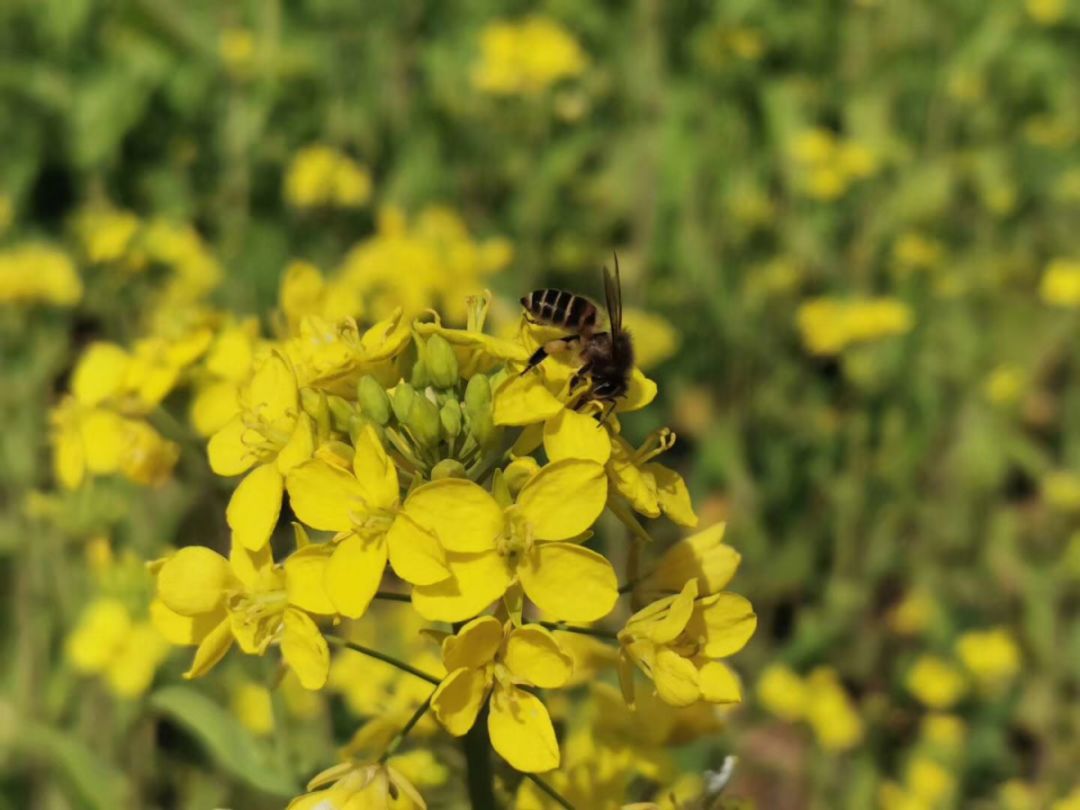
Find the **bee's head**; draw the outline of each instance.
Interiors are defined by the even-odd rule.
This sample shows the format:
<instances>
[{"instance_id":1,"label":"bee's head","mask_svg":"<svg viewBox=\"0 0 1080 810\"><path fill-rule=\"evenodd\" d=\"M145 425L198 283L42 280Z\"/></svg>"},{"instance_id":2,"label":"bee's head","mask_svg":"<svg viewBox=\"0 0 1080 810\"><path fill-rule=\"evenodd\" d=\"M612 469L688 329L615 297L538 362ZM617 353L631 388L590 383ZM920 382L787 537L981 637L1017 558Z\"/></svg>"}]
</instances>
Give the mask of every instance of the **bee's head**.
<instances>
[{"instance_id":1,"label":"bee's head","mask_svg":"<svg viewBox=\"0 0 1080 810\"><path fill-rule=\"evenodd\" d=\"M591 391L593 397L598 400L605 401L612 401L625 395L628 389L628 383L626 379L622 377L607 377L609 378L594 379Z\"/></svg>"}]
</instances>

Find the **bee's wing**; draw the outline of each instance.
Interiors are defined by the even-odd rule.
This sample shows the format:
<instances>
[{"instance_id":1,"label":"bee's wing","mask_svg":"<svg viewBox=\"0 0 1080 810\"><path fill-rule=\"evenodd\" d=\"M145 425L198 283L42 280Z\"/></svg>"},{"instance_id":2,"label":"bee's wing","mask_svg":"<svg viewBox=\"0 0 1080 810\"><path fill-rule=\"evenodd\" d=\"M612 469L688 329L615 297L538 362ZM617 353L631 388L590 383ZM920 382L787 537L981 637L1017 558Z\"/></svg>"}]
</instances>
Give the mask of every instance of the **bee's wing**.
<instances>
[{"instance_id":1,"label":"bee's wing","mask_svg":"<svg viewBox=\"0 0 1080 810\"><path fill-rule=\"evenodd\" d=\"M615 268L614 273L605 266L603 271L606 302L612 336L622 331L622 312L621 281L617 253L614 260Z\"/></svg>"}]
</instances>

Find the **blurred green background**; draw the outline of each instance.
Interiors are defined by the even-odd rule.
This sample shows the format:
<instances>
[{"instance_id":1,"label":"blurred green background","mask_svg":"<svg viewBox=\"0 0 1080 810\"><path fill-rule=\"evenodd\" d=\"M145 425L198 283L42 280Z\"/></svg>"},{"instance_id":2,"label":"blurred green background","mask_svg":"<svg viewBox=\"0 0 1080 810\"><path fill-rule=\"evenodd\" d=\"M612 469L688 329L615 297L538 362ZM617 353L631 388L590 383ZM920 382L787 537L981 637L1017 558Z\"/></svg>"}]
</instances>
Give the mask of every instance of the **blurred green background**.
<instances>
[{"instance_id":1,"label":"blurred green background","mask_svg":"<svg viewBox=\"0 0 1080 810\"><path fill-rule=\"evenodd\" d=\"M588 3L298 1L7 0L0 5L0 584L3 593L0 808L134 807L278 807L243 777L253 735L221 731L206 750L156 716L194 711L126 696L73 670L64 644L95 592L84 550L116 558L100 565L138 592L139 564L200 525L191 492L172 483L148 495L118 483L56 496L46 422L81 347L98 336L127 341L156 317L154 292L171 283L252 316L274 309L284 268L302 259L333 275L389 274L367 291L370 316L410 295L453 308L476 285L496 291L495 322L513 322L517 297L542 284L598 294L600 265L618 250L628 307L653 313L630 324L660 389L659 405L628 427L637 436L666 423L680 435L672 454L689 481L704 525L722 519L744 560L735 587L753 601L762 623L738 667L747 684L747 704L732 715L723 748L741 758L730 794L765 808L1060 808L1080 806L1080 620L1080 8L1071 0L856 0ZM220 686L243 716L243 686ZM91 540L104 533L115 542L107 554ZM156 243L184 245L180 259Z\"/></svg>"}]
</instances>

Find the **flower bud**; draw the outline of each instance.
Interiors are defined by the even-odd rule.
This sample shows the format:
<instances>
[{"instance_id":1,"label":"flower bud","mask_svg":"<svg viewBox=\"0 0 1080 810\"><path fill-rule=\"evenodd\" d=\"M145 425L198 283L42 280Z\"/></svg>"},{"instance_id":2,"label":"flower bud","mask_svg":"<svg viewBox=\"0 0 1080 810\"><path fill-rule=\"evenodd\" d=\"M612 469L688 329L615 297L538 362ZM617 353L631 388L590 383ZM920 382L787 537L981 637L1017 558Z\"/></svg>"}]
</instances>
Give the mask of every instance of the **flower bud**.
<instances>
[{"instance_id":1,"label":"flower bud","mask_svg":"<svg viewBox=\"0 0 1080 810\"><path fill-rule=\"evenodd\" d=\"M385 441L385 428L377 423L365 414L357 412L354 412L350 420L347 431L354 446L358 441L360 436L364 428L369 425L373 428L381 441Z\"/></svg>"},{"instance_id":2,"label":"flower bud","mask_svg":"<svg viewBox=\"0 0 1080 810\"><path fill-rule=\"evenodd\" d=\"M415 395L404 424L409 428L417 442L424 446L436 446L440 440L440 415L437 406L425 396Z\"/></svg>"},{"instance_id":3,"label":"flower bud","mask_svg":"<svg viewBox=\"0 0 1080 810\"><path fill-rule=\"evenodd\" d=\"M465 393L465 408L470 417L482 411L490 411L492 402L492 393L490 383L486 375L480 374L475 374L468 381Z\"/></svg>"},{"instance_id":4,"label":"flower bud","mask_svg":"<svg viewBox=\"0 0 1080 810\"><path fill-rule=\"evenodd\" d=\"M403 424L407 423L409 415L414 404L418 398L415 390L409 383L401 382L396 387L393 394L392 407L395 416L398 422Z\"/></svg>"},{"instance_id":5,"label":"flower bud","mask_svg":"<svg viewBox=\"0 0 1080 810\"><path fill-rule=\"evenodd\" d=\"M461 408L457 400L451 399L446 401L439 413L444 436L451 438L458 436L462 428L462 413Z\"/></svg>"},{"instance_id":6,"label":"flower bud","mask_svg":"<svg viewBox=\"0 0 1080 810\"><path fill-rule=\"evenodd\" d=\"M309 414L316 423L318 434L323 437L330 432L331 422L331 416L325 392L309 388L300 388L301 405L304 411Z\"/></svg>"},{"instance_id":7,"label":"flower bud","mask_svg":"<svg viewBox=\"0 0 1080 810\"><path fill-rule=\"evenodd\" d=\"M384 388L370 375L366 375L360 379L357 387L358 399L364 414L377 424L383 426L388 423L391 412L391 405L390 400Z\"/></svg>"},{"instance_id":8,"label":"flower bud","mask_svg":"<svg viewBox=\"0 0 1080 810\"><path fill-rule=\"evenodd\" d=\"M438 388L445 389L453 387L459 379L459 369L456 355L448 341L440 335L434 334L427 340L426 353L426 363L431 383Z\"/></svg>"},{"instance_id":9,"label":"flower bud","mask_svg":"<svg viewBox=\"0 0 1080 810\"><path fill-rule=\"evenodd\" d=\"M352 418L356 413L354 405L343 398L335 395L326 395L325 398L328 408L333 429L339 432L348 432Z\"/></svg>"},{"instance_id":10,"label":"flower bud","mask_svg":"<svg viewBox=\"0 0 1080 810\"><path fill-rule=\"evenodd\" d=\"M424 389L430 384L431 380L426 360L421 356L413 365L410 376L410 381L413 387L417 389Z\"/></svg>"},{"instance_id":11,"label":"flower bud","mask_svg":"<svg viewBox=\"0 0 1080 810\"><path fill-rule=\"evenodd\" d=\"M467 474L466 469L462 463L455 459L443 459L432 468L430 475L432 481L448 478L467 478Z\"/></svg>"}]
</instances>

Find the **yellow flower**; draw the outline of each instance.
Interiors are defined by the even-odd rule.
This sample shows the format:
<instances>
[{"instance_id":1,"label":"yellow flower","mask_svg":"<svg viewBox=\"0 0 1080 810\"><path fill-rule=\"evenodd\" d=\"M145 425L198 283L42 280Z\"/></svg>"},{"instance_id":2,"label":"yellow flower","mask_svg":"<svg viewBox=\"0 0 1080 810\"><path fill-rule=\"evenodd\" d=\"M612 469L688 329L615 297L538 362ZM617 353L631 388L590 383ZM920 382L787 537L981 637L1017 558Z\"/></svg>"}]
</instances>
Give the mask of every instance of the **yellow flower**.
<instances>
[{"instance_id":1,"label":"yellow flower","mask_svg":"<svg viewBox=\"0 0 1080 810\"><path fill-rule=\"evenodd\" d=\"M909 231L901 235L893 245L893 256L898 266L904 271L921 270L929 270L939 265L944 255L944 248L940 241L926 236L916 231Z\"/></svg>"},{"instance_id":2,"label":"yellow flower","mask_svg":"<svg viewBox=\"0 0 1080 810\"><path fill-rule=\"evenodd\" d=\"M1080 810L1080 787L1076 787L1066 796L1052 803L1049 810Z\"/></svg>"},{"instance_id":3,"label":"yellow flower","mask_svg":"<svg viewBox=\"0 0 1080 810\"><path fill-rule=\"evenodd\" d=\"M1019 779L1010 779L1001 785L998 791L998 798L1002 810L1038 810L1042 806L1036 789L1031 785Z\"/></svg>"},{"instance_id":4,"label":"yellow flower","mask_svg":"<svg viewBox=\"0 0 1080 810\"><path fill-rule=\"evenodd\" d=\"M488 24L481 34L479 61L473 67L472 84L481 91L497 95L536 95L562 79L578 76L585 71L588 59L578 43L562 26L548 18L534 16L517 23L501 21Z\"/></svg>"},{"instance_id":5,"label":"yellow flower","mask_svg":"<svg viewBox=\"0 0 1080 810\"><path fill-rule=\"evenodd\" d=\"M642 580L637 590L644 593L661 593L668 594L680 591L688 580L697 579L699 595L708 595L720 592L735 575L741 561L741 555L730 546L724 543L725 523L719 523L677 542L664 553Z\"/></svg>"},{"instance_id":6,"label":"yellow flower","mask_svg":"<svg viewBox=\"0 0 1080 810\"><path fill-rule=\"evenodd\" d=\"M469 619L503 596L513 583L520 583L525 595L544 612L560 620L591 623L609 614L617 599L617 579L609 560L574 541L590 528L604 508L608 489L603 467L591 461L568 459L548 464L525 483L514 501L504 509L488 491L468 480L452 478L435 481L413 490L405 504L412 518L437 536L446 551L446 563L452 576L436 584L415 586L412 595L414 608L428 620L453 621Z\"/></svg>"},{"instance_id":7,"label":"yellow flower","mask_svg":"<svg viewBox=\"0 0 1080 810\"><path fill-rule=\"evenodd\" d=\"M426 803L411 782L395 768L391 759L389 763L363 764L344 762L330 768L315 776L307 786L309 792L292 800L286 810L426 810Z\"/></svg>"},{"instance_id":8,"label":"yellow flower","mask_svg":"<svg viewBox=\"0 0 1080 810\"><path fill-rule=\"evenodd\" d=\"M157 564L157 598L150 606L155 625L170 642L180 645L197 645L194 660L185 678L201 677L220 661L235 641L246 654L262 655L272 643L278 643L284 658L306 689L320 689L325 684L329 668L329 651L325 640L307 611L329 615L334 612L320 585L305 577L305 567L274 566L268 546L252 552L234 544L229 560L201 545L186 547Z\"/></svg>"},{"instance_id":9,"label":"yellow flower","mask_svg":"<svg viewBox=\"0 0 1080 810\"><path fill-rule=\"evenodd\" d=\"M219 331L209 349L202 364L203 374L196 387L190 410L192 424L201 436L211 436L226 425L231 418L241 411L240 394L242 386L250 379L259 343L258 324L255 319L245 319L225 326Z\"/></svg>"},{"instance_id":10,"label":"yellow flower","mask_svg":"<svg viewBox=\"0 0 1080 810\"><path fill-rule=\"evenodd\" d=\"M526 625L513 630L493 617L485 616L470 621L454 636L443 641L443 660L449 674L435 690L431 704L436 717L451 734L462 737L472 727L481 709L490 696L488 727L493 748L515 769L525 772L543 772L558 767L560 760L558 745L550 717L543 703L520 685L549 689L564 686L572 673L572 661L549 631L538 625Z\"/></svg>"},{"instance_id":11,"label":"yellow flower","mask_svg":"<svg viewBox=\"0 0 1080 810\"><path fill-rule=\"evenodd\" d=\"M928 713L922 720L920 729L921 737L934 747L943 752L950 753L959 750L964 742L967 731L964 721L954 714L940 713Z\"/></svg>"},{"instance_id":12,"label":"yellow flower","mask_svg":"<svg viewBox=\"0 0 1080 810\"><path fill-rule=\"evenodd\" d=\"M804 680L786 665L775 664L768 667L760 676L756 688L758 700L767 711L788 722L793 722L804 717L813 698Z\"/></svg>"},{"instance_id":13,"label":"yellow flower","mask_svg":"<svg viewBox=\"0 0 1080 810\"><path fill-rule=\"evenodd\" d=\"M1072 513L1080 510L1080 475L1067 470L1057 470L1046 474L1041 482L1042 497L1048 505L1062 512Z\"/></svg>"},{"instance_id":14,"label":"yellow flower","mask_svg":"<svg viewBox=\"0 0 1080 810\"><path fill-rule=\"evenodd\" d=\"M731 703L741 701L741 688L737 676L720 660L737 652L746 644L756 629L756 616L748 600L732 592L721 592L698 599L698 580L690 579L679 594L655 601L632 616L618 635L622 656L620 678L628 703L633 703L632 663L641 669L654 682L659 698L672 705L685 706L701 700L716 703Z\"/></svg>"},{"instance_id":15,"label":"yellow flower","mask_svg":"<svg viewBox=\"0 0 1080 810\"><path fill-rule=\"evenodd\" d=\"M851 345L875 341L887 337L907 333L913 326L913 317L910 308L902 302L891 298L840 299L824 297L809 300L800 306L797 315L797 322L804 344L812 354L827 355L838 354Z\"/></svg>"},{"instance_id":16,"label":"yellow flower","mask_svg":"<svg viewBox=\"0 0 1080 810\"><path fill-rule=\"evenodd\" d=\"M372 189L372 181L368 171L342 152L326 145L311 145L297 152L286 171L284 182L284 195L287 202L298 208L308 208L324 206L347 208L361 207L370 200Z\"/></svg>"},{"instance_id":17,"label":"yellow flower","mask_svg":"<svg viewBox=\"0 0 1080 810\"><path fill-rule=\"evenodd\" d=\"M142 225L140 218L129 211L119 210L108 207L82 209L76 216L74 223L75 232L81 243L87 259L92 263L99 264L117 262L127 257L130 249Z\"/></svg>"},{"instance_id":18,"label":"yellow flower","mask_svg":"<svg viewBox=\"0 0 1080 810\"><path fill-rule=\"evenodd\" d=\"M244 680L231 687L231 711L245 728L258 735L270 735L274 730L274 721L271 692L264 685L248 680Z\"/></svg>"},{"instance_id":19,"label":"yellow flower","mask_svg":"<svg viewBox=\"0 0 1080 810\"><path fill-rule=\"evenodd\" d=\"M415 585L431 585L446 580L451 574L442 545L424 525L428 510L421 504L423 487L415 491L401 504L396 467L387 455L374 429L369 425L358 435L352 459L341 458L328 448L319 451L315 458L292 469L286 479L292 507L300 521L315 529L336 532L333 547L319 546L327 552L308 558L317 578L321 576L336 611L352 619L364 615L380 584L388 560L396 575Z\"/></svg>"},{"instance_id":20,"label":"yellow flower","mask_svg":"<svg viewBox=\"0 0 1080 810\"><path fill-rule=\"evenodd\" d=\"M253 67L256 50L256 42L253 33L247 29L234 27L222 30L219 36L218 45L218 53L227 70L232 74L239 77L247 75Z\"/></svg>"},{"instance_id":21,"label":"yellow flower","mask_svg":"<svg viewBox=\"0 0 1080 810\"><path fill-rule=\"evenodd\" d=\"M1062 258L1058 258L1053 260L1047 265L1040 284L1039 293L1043 301L1052 305L1072 309L1080 308L1080 260Z\"/></svg>"},{"instance_id":22,"label":"yellow flower","mask_svg":"<svg viewBox=\"0 0 1080 810\"><path fill-rule=\"evenodd\" d=\"M950 664L933 655L925 654L919 657L908 673L906 680L907 688L918 700L929 708L941 710L950 708L962 698L966 691L967 685L962 673Z\"/></svg>"},{"instance_id":23,"label":"yellow flower","mask_svg":"<svg viewBox=\"0 0 1080 810\"><path fill-rule=\"evenodd\" d=\"M651 518L656 518L663 514L680 526L693 527L697 525L698 519L693 509L689 492L682 477L673 470L652 460L674 445L676 435L666 428L655 431L636 450L611 428L611 453L606 467L613 487L630 503L634 510ZM553 422L555 435L562 433L557 423ZM545 434L545 449L553 444ZM580 415L575 415L575 421L580 422ZM568 419L571 412L565 411ZM590 425L594 420L587 418Z\"/></svg>"},{"instance_id":24,"label":"yellow flower","mask_svg":"<svg viewBox=\"0 0 1080 810\"><path fill-rule=\"evenodd\" d=\"M822 747L831 751L842 751L850 749L862 740L863 726L860 716L840 681L836 671L829 667L818 667L807 676L805 684L807 698L806 717Z\"/></svg>"},{"instance_id":25,"label":"yellow flower","mask_svg":"<svg viewBox=\"0 0 1080 810\"><path fill-rule=\"evenodd\" d=\"M1016 402L1023 392L1025 384L1025 373L1019 368L1012 365L1000 365L992 370L985 381L983 388L986 398L994 404L1005 405Z\"/></svg>"},{"instance_id":26,"label":"yellow flower","mask_svg":"<svg viewBox=\"0 0 1080 810\"><path fill-rule=\"evenodd\" d=\"M925 591L913 590L906 594L900 602L890 610L886 620L890 629L897 634L908 636L919 635L929 627L937 615L937 608L935 602Z\"/></svg>"},{"instance_id":27,"label":"yellow flower","mask_svg":"<svg viewBox=\"0 0 1080 810\"><path fill-rule=\"evenodd\" d=\"M72 307L81 300L83 292L82 282L70 258L57 248L37 243L26 243L0 251L0 304L11 303L17 304L41 302L58 306Z\"/></svg>"},{"instance_id":28,"label":"yellow flower","mask_svg":"<svg viewBox=\"0 0 1080 810\"><path fill-rule=\"evenodd\" d=\"M956 787L956 776L940 763L926 756L917 755L910 760L907 767L905 781L912 793L924 801L930 807L939 807L952 795Z\"/></svg>"},{"instance_id":29,"label":"yellow flower","mask_svg":"<svg viewBox=\"0 0 1080 810\"><path fill-rule=\"evenodd\" d=\"M219 475L234 476L246 473L230 499L226 514L234 543L250 550L258 550L266 545L279 518L284 488L284 474L311 456L315 441L315 429L311 417L301 411L296 379L287 361L278 352L271 352L257 367L250 381L240 394L242 411L227 422L209 441L208 454L211 468Z\"/></svg>"},{"instance_id":30,"label":"yellow flower","mask_svg":"<svg viewBox=\"0 0 1080 810\"><path fill-rule=\"evenodd\" d=\"M1003 628L995 628L984 631L972 631L964 634L956 641L956 653L961 662L979 685L990 690L996 690L1007 684L1018 674L1021 664L1019 648L1011 634Z\"/></svg>"},{"instance_id":31,"label":"yellow flower","mask_svg":"<svg viewBox=\"0 0 1080 810\"><path fill-rule=\"evenodd\" d=\"M67 656L76 670L83 674L100 674L111 690L120 697L133 698L144 693L152 681L157 668L167 654L168 644L152 625L144 621L136 621L121 600L103 596L85 608L75 628L66 640Z\"/></svg>"}]
</instances>

